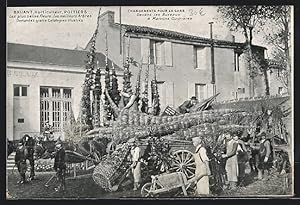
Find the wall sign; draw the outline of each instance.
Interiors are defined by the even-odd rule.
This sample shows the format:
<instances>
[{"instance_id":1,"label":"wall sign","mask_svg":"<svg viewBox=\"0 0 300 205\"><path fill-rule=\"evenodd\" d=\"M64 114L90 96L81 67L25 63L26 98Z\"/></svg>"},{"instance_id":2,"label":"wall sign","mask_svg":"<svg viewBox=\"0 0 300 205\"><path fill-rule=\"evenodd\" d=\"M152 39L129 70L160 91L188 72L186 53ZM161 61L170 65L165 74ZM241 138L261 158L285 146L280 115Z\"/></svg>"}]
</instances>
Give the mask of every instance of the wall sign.
<instances>
[{"instance_id":1,"label":"wall sign","mask_svg":"<svg viewBox=\"0 0 300 205\"><path fill-rule=\"evenodd\" d=\"M36 78L38 76L38 72L36 71L19 71L11 70L7 70L7 76L9 76L24 77Z\"/></svg>"}]
</instances>

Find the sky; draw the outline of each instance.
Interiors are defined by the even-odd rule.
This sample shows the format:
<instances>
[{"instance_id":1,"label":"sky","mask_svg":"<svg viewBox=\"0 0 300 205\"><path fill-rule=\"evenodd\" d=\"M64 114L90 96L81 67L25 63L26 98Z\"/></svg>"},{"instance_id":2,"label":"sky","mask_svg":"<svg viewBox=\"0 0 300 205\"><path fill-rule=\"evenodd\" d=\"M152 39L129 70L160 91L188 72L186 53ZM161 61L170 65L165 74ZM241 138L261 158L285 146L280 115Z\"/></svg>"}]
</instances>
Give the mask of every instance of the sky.
<instances>
[{"instance_id":1,"label":"sky","mask_svg":"<svg viewBox=\"0 0 300 205\"><path fill-rule=\"evenodd\" d=\"M100 7L29 7L17 8L9 7L7 10L7 42L44 46L72 49L79 46L84 48L94 32L96 28L98 15ZM121 7L121 14L122 23L166 29L209 38L209 22L214 21L213 28L214 38L226 40L225 39L230 33L229 29L221 22L216 20L217 14L217 8L213 6L173 6L175 7L151 6L136 7ZM24 12L51 12L60 11L72 15L73 10L84 10L89 17L83 18L83 22L63 22L59 23L49 22L26 22L17 20L17 15L28 15ZM141 9L146 10L156 10L156 13L163 13L165 12L157 12L171 9L174 11L165 13L178 14L183 18L186 17L192 18L192 20L181 20L177 21L171 20L147 20L147 16L138 16L136 11ZM119 22L119 7L101 7L100 13L102 14L109 10L115 12L115 22ZM261 34L254 37L253 43L258 45L267 46L264 42ZM231 32L235 37L237 42L244 42L243 34ZM143 12L140 14L149 14L149 12Z\"/></svg>"}]
</instances>

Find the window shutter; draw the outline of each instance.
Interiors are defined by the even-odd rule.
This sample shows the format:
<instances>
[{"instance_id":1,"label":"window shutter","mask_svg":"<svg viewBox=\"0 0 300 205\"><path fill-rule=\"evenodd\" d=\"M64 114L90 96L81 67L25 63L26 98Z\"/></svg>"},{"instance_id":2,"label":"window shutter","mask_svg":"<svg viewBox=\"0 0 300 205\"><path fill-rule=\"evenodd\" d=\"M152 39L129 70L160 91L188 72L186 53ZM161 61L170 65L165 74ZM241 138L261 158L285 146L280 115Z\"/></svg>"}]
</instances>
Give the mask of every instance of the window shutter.
<instances>
[{"instance_id":1,"label":"window shutter","mask_svg":"<svg viewBox=\"0 0 300 205\"><path fill-rule=\"evenodd\" d=\"M156 42L155 45L155 50L156 64L159 65L163 65L165 64L164 60L165 62L164 58L165 60L165 50L164 43L160 41L158 42Z\"/></svg>"},{"instance_id":2,"label":"window shutter","mask_svg":"<svg viewBox=\"0 0 300 205\"><path fill-rule=\"evenodd\" d=\"M214 85L212 84L207 84L207 93L206 98L208 98L212 96L213 96L214 92Z\"/></svg>"},{"instance_id":3,"label":"window shutter","mask_svg":"<svg viewBox=\"0 0 300 205\"><path fill-rule=\"evenodd\" d=\"M174 83L172 82L166 82L166 105L170 105L170 106L174 107Z\"/></svg>"},{"instance_id":4,"label":"window shutter","mask_svg":"<svg viewBox=\"0 0 300 205\"><path fill-rule=\"evenodd\" d=\"M195 83L193 82L188 82L188 98L192 98L190 97L195 96Z\"/></svg>"},{"instance_id":5,"label":"window shutter","mask_svg":"<svg viewBox=\"0 0 300 205\"><path fill-rule=\"evenodd\" d=\"M142 37L141 42L141 56L143 60L142 59L142 63L146 63L144 64L148 63L148 59L150 51L150 40L148 39L143 39Z\"/></svg>"},{"instance_id":6,"label":"window shutter","mask_svg":"<svg viewBox=\"0 0 300 205\"><path fill-rule=\"evenodd\" d=\"M208 69L206 68L210 69L211 67L211 48L209 47L205 47L204 50L205 51L204 54L204 58L203 69Z\"/></svg>"},{"instance_id":7,"label":"window shutter","mask_svg":"<svg viewBox=\"0 0 300 205\"><path fill-rule=\"evenodd\" d=\"M173 63L172 60L173 62L172 55L172 43L167 41L164 43L165 47L165 65L170 66L174 65L171 63Z\"/></svg>"},{"instance_id":8,"label":"window shutter","mask_svg":"<svg viewBox=\"0 0 300 205\"><path fill-rule=\"evenodd\" d=\"M194 68L197 68L197 49L194 45L193 47L193 58Z\"/></svg>"}]
</instances>

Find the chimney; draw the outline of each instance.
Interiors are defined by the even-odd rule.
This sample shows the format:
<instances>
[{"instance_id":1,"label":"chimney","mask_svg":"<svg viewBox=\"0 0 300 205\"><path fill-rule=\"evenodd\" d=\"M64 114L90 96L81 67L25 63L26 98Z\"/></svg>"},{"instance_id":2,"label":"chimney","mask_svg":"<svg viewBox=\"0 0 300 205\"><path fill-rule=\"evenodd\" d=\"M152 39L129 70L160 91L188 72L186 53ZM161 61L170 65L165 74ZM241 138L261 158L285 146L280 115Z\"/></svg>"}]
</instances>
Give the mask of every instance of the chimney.
<instances>
[{"instance_id":1,"label":"chimney","mask_svg":"<svg viewBox=\"0 0 300 205\"><path fill-rule=\"evenodd\" d=\"M110 25L111 25L115 23L114 18L114 14L116 14L112 11L107 11L100 16L100 20L102 23L106 23Z\"/></svg>"}]
</instances>

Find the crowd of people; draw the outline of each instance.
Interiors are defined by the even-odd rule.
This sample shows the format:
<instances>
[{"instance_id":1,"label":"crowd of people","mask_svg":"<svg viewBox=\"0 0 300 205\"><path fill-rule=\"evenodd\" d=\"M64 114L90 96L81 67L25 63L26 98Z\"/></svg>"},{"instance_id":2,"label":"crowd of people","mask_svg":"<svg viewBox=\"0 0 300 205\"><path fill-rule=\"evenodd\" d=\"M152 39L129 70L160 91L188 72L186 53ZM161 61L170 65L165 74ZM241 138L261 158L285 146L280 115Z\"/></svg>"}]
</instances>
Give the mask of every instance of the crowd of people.
<instances>
[{"instance_id":1,"label":"crowd of people","mask_svg":"<svg viewBox=\"0 0 300 205\"><path fill-rule=\"evenodd\" d=\"M242 137L237 133L230 133L228 132L223 134L224 142L226 148L221 157L225 160L226 186L227 189L235 189L239 186L243 186L243 182L245 175L246 163L248 163L252 171L258 170L257 179L262 179L267 177L269 171L272 166L272 148L271 141L269 140L264 132L260 134L260 141L259 146L253 147L252 145L253 153L250 157L246 147L247 143L240 139ZM200 137L194 137L192 141L195 148L194 157L196 167L195 174L196 195L203 196L210 196L210 190L209 177L212 173L210 169L210 160L207 155L207 151L204 143ZM132 138L128 142L131 148L130 155L131 166L130 167L133 179L133 190L135 191L140 189L142 180L141 165L142 152L139 141L138 139ZM54 159L54 169L56 172L56 176L58 183L58 185L54 191L65 190L65 175L66 171L65 154L65 149L61 140L55 142L55 151L51 155ZM24 159L24 141L21 141L16 151L15 162L21 176L20 184L25 182L26 162Z\"/></svg>"},{"instance_id":2,"label":"crowd of people","mask_svg":"<svg viewBox=\"0 0 300 205\"><path fill-rule=\"evenodd\" d=\"M253 150L249 155L246 145L247 143L240 139L239 133L224 133L224 139L225 147L224 153L221 157L225 160L225 167L224 167L226 175L225 178L225 189L234 190L239 186L243 186L244 185L246 165L251 166L252 177L253 176L259 180L267 179L270 170L273 165L272 148L271 141L267 137L264 132L259 135L260 139L259 146L249 145L249 148ZM208 176L211 175L211 172L209 164L210 160L206 153L206 149L202 141L199 137L193 138L193 143L196 148L194 156L196 164L196 170L195 174L197 183L196 195L205 196L210 194L209 185L209 180Z\"/></svg>"},{"instance_id":3,"label":"crowd of people","mask_svg":"<svg viewBox=\"0 0 300 205\"><path fill-rule=\"evenodd\" d=\"M224 168L225 178L226 179L225 188L233 190L240 186L244 185L246 165L250 166L251 172L260 180L267 177L269 171L273 164L272 144L269 138L269 135L262 131L258 133L254 133L259 141L256 145L242 140L242 133L234 132L226 132L222 134L223 136L225 148L224 153L220 156L225 162ZM210 166L210 160L207 155L207 151L204 143L200 137L196 137L192 139L192 141L195 148L194 155L195 165L196 165L194 182L196 186L196 195L203 196L207 196L211 194L210 191L209 177L212 173ZM138 139L133 138L128 141L131 148L130 155L131 166L130 167L133 179L133 191L140 189L142 180L141 165L142 153ZM59 184L55 190L57 191L65 189L65 175L66 171L65 156L65 151L62 141L58 140L55 144L55 152L51 154L54 159L54 167ZM22 140L17 148L15 162L21 176L21 183L25 183L26 161L24 158L24 143ZM199 101L193 96L191 99L183 103L179 108L181 113L187 113ZM52 135L51 127L48 122L45 123L45 140L50 140L50 136ZM249 148L251 151L249 154Z\"/></svg>"}]
</instances>

